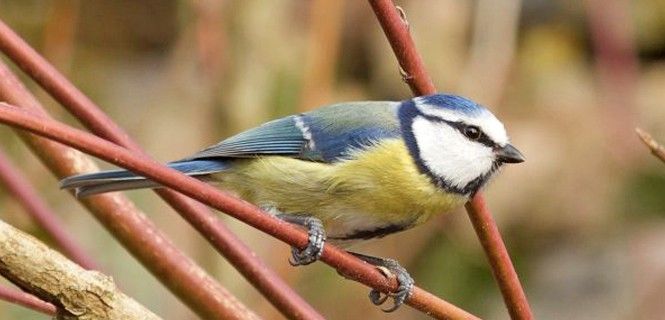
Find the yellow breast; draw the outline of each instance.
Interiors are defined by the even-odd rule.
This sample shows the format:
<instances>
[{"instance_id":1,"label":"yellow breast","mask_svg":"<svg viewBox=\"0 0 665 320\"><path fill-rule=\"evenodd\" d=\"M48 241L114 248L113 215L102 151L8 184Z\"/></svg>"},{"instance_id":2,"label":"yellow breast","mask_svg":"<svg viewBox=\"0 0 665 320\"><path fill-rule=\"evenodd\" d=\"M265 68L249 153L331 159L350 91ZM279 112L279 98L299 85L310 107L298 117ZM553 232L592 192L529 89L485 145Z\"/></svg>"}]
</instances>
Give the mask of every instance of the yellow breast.
<instances>
[{"instance_id":1,"label":"yellow breast","mask_svg":"<svg viewBox=\"0 0 665 320\"><path fill-rule=\"evenodd\" d=\"M261 206L272 206L284 213L312 215L322 220L330 237L343 236L359 231L369 231L390 226L400 226L409 227L425 222L434 215L450 210L463 204L468 199L459 195L446 193L431 183L428 177L419 172L402 140L387 140L368 149L351 154L348 160L332 164L318 163L277 156L238 160L231 169L216 176L224 188L233 190L246 200Z\"/></svg>"},{"instance_id":2,"label":"yellow breast","mask_svg":"<svg viewBox=\"0 0 665 320\"><path fill-rule=\"evenodd\" d=\"M406 147L401 140L390 140L362 153L357 153L355 157L336 166L336 170L333 180L335 189L348 195L353 203L389 221L395 221L410 219L417 223L422 223L429 219L432 215L444 212L461 205L466 201L465 197L454 194L446 193L432 184L427 176L419 172Z\"/></svg>"}]
</instances>

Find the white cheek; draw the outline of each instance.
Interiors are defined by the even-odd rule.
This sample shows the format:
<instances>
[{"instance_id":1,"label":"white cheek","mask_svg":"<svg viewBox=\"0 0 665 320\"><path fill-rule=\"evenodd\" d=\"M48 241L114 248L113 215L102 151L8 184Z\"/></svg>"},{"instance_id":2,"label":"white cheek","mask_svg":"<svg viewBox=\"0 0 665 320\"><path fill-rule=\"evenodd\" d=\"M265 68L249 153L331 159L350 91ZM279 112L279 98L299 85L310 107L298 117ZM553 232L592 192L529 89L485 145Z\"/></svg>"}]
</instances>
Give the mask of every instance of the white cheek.
<instances>
[{"instance_id":1,"label":"white cheek","mask_svg":"<svg viewBox=\"0 0 665 320\"><path fill-rule=\"evenodd\" d=\"M444 179L451 184L457 187L463 188L470 182L488 171L492 168L494 160L492 149L482 144L470 141L457 130L445 124L431 122L421 117L417 117L413 122L412 129L419 148L421 158L424 164L433 174Z\"/></svg>"}]
</instances>

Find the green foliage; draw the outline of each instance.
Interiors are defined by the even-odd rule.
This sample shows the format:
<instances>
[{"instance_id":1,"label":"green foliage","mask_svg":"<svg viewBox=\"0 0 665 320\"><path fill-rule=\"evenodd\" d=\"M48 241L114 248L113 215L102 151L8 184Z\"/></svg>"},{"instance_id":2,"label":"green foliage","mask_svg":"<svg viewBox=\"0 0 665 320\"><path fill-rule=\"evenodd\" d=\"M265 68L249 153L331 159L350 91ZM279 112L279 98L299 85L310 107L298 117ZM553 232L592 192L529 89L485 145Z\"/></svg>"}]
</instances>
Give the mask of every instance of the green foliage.
<instances>
[{"instance_id":1,"label":"green foliage","mask_svg":"<svg viewBox=\"0 0 665 320\"><path fill-rule=\"evenodd\" d=\"M471 252L455 243L445 236L438 236L433 238L423 250L413 269L415 270L414 276L417 280L418 285L447 300L459 306L476 314L482 314L487 311L487 299L497 290L489 268L484 257L477 251Z\"/></svg>"},{"instance_id":2,"label":"green foliage","mask_svg":"<svg viewBox=\"0 0 665 320\"><path fill-rule=\"evenodd\" d=\"M623 208L623 215L625 218L638 217L654 217L665 218L665 170L663 166L657 166L652 170L645 170L637 172L629 178L626 184L620 204Z\"/></svg>"}]
</instances>

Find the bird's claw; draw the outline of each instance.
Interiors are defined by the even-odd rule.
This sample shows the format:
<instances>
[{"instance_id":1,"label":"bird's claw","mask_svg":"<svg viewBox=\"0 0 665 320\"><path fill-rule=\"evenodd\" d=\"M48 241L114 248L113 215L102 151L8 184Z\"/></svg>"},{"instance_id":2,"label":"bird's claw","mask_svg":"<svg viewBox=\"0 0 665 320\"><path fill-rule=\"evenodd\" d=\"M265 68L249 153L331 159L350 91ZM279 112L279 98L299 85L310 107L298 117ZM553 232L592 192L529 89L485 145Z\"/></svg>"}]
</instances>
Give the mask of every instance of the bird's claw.
<instances>
[{"instance_id":1,"label":"bird's claw","mask_svg":"<svg viewBox=\"0 0 665 320\"><path fill-rule=\"evenodd\" d=\"M370 301L375 305L378 306L382 305L390 296L389 294L381 295L383 294L379 291L375 289L374 289L370 291L369 296Z\"/></svg>"},{"instance_id":2,"label":"bird's claw","mask_svg":"<svg viewBox=\"0 0 665 320\"><path fill-rule=\"evenodd\" d=\"M384 294L378 290L372 289L369 294L370 301L375 305L379 306L383 304L391 297L393 298L394 302L393 306L387 309L380 309L385 312L392 312L396 310L410 297L415 283L413 279L406 270L395 260L368 256L356 253L352 253L362 260L375 265L378 270L387 278L391 279L395 277L398 283L397 291Z\"/></svg>"},{"instance_id":3,"label":"bird's claw","mask_svg":"<svg viewBox=\"0 0 665 320\"><path fill-rule=\"evenodd\" d=\"M311 264L319 259L323 251L323 248L326 240L325 231L322 222L317 218L305 216L296 216L278 215L279 218L285 221L300 225L308 229L308 245L303 249L292 247L291 251L293 256L289 259L289 263L293 266L298 266Z\"/></svg>"},{"instance_id":4,"label":"bird's claw","mask_svg":"<svg viewBox=\"0 0 665 320\"><path fill-rule=\"evenodd\" d=\"M378 306L383 304L390 297L392 297L394 301L393 306L387 309L380 309L383 311L389 313L396 310L408 299L412 292L415 283L413 279L405 269L394 260L390 259L385 259L386 265L378 267L381 272L389 278L397 277L398 287L396 291L382 295L380 291L374 289L370 291L369 297L372 303Z\"/></svg>"}]
</instances>

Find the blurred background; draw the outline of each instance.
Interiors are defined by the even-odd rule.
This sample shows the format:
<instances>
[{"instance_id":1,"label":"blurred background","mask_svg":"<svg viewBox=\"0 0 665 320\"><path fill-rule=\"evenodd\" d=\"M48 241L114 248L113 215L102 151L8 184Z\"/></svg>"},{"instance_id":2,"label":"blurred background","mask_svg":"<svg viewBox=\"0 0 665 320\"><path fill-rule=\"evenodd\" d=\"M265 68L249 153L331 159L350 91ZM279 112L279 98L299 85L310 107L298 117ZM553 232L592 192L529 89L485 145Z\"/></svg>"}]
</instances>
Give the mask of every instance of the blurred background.
<instances>
[{"instance_id":1,"label":"blurred background","mask_svg":"<svg viewBox=\"0 0 665 320\"><path fill-rule=\"evenodd\" d=\"M504 121L514 143L528 157L525 163L505 169L486 189L488 200L538 319L665 319L665 164L653 157L635 136L634 127L640 126L665 143L665 0L517 1L404 0L396 2L404 8L415 40L438 90L465 95L489 107ZM156 158L165 161L187 156L231 134L274 118L339 101L405 99L412 95L400 78L396 61L367 1L318 0L306 1L141 0L0 0L0 17L84 91ZM485 319L508 319L507 312L466 213L460 209L419 228L354 248L359 251L398 259L411 272L418 285ZM72 232L127 294L159 315L169 319L197 318L134 260L72 197L58 189L57 181L6 127L0 127L0 143L65 221ZM340 277L323 263L297 269L288 266L289 247L220 214L247 243L317 309L331 319L425 319L423 315L406 306L388 316L370 304L366 296L369 289ZM247 305L268 320L282 317L187 224L151 192L135 191L127 194L182 248ZM26 217L23 211L0 187L0 217L48 243L50 239ZM0 301L0 319L47 319L42 315ZM57 118L78 125L32 82L27 82Z\"/></svg>"}]
</instances>

